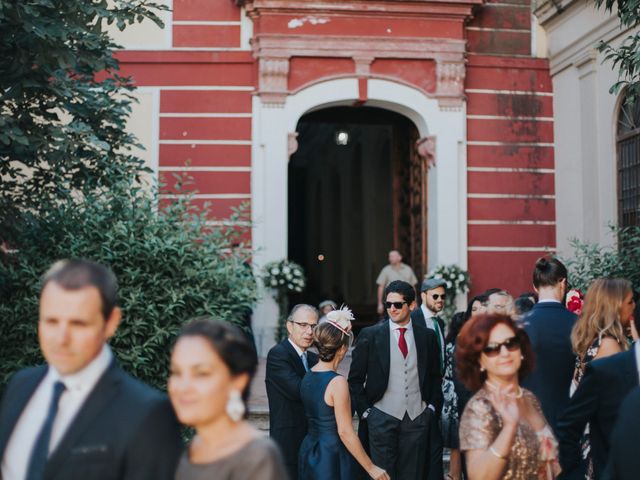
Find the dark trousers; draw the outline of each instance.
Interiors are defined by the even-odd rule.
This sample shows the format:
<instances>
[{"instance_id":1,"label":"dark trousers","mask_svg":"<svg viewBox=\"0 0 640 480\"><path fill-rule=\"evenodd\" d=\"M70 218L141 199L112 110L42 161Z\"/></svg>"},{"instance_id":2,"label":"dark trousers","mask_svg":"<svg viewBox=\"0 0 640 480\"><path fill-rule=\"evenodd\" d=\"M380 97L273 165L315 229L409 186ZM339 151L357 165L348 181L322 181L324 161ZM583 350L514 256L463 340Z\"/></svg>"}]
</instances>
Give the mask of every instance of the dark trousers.
<instances>
[{"instance_id":1,"label":"dark trousers","mask_svg":"<svg viewBox=\"0 0 640 480\"><path fill-rule=\"evenodd\" d=\"M422 478L425 470L425 453L428 447L427 442L429 414L426 410L412 421L406 413L401 421L396 418L381 411L374 407L367 418L369 433L369 441L370 455L374 464L386 470L392 480L418 480Z\"/></svg>"},{"instance_id":2,"label":"dark trousers","mask_svg":"<svg viewBox=\"0 0 640 480\"><path fill-rule=\"evenodd\" d=\"M443 457L443 439L439 420L434 412L428 409L430 417L428 428L429 432L428 436L427 459L424 478L428 480L440 480L444 478Z\"/></svg>"}]
</instances>

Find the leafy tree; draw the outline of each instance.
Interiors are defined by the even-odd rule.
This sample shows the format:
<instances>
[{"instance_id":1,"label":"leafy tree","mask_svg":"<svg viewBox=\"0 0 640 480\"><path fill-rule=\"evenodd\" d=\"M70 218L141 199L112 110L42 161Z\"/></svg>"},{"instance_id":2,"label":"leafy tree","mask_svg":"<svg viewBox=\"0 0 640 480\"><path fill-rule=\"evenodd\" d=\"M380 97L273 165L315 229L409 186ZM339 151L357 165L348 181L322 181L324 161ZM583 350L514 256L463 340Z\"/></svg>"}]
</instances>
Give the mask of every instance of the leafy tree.
<instances>
[{"instance_id":1,"label":"leafy tree","mask_svg":"<svg viewBox=\"0 0 640 480\"><path fill-rule=\"evenodd\" d=\"M247 263L249 251L241 244L246 230L231 227L214 229L207 224L207 211L193 209L188 197L159 209L158 188L143 189L138 181L144 170L142 161L133 154L137 140L125 130L133 86L129 80L118 75L118 65L112 54L117 47L105 31L105 24L115 23L121 28L147 18L161 23L156 13L159 7L147 1L101 0L0 0L0 199L0 388L18 368L42 362L36 338L40 276L56 259L73 257L89 258L110 266L118 276L120 298L124 313L123 322L111 344L125 369L151 384L163 387L167 377L167 357L172 340L184 320L204 314L240 324L256 299L256 284ZM232 225L242 221L245 213L239 209L230 219Z\"/></svg>"},{"instance_id":2,"label":"leafy tree","mask_svg":"<svg viewBox=\"0 0 640 480\"><path fill-rule=\"evenodd\" d=\"M640 31L628 36L619 47L615 48L602 40L599 45L599 50L605 53L605 59L612 61L614 68L619 68L619 79L610 89L610 93L617 93L624 87L628 102L632 102L640 93L640 54ZM634 28L640 25L640 0L596 0L596 6L600 8L604 7L606 11L613 13L614 6L622 27L626 29Z\"/></svg>"},{"instance_id":3,"label":"leafy tree","mask_svg":"<svg viewBox=\"0 0 640 480\"><path fill-rule=\"evenodd\" d=\"M625 278L631 281L637 291L640 291L640 227L627 227L623 228L611 227L611 233L618 239L618 246L603 246L574 239L571 243L574 251L571 258L563 259L569 269L571 285L585 292L592 281L597 278L606 277L614 277Z\"/></svg>"}]
</instances>

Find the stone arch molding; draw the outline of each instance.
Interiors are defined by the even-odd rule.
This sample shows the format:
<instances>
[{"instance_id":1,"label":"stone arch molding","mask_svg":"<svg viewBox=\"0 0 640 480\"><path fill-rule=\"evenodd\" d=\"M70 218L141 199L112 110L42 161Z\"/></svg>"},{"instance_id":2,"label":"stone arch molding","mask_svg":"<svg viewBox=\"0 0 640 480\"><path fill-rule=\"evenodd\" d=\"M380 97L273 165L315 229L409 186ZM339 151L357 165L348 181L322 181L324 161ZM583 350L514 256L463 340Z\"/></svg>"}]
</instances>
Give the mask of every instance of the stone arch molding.
<instances>
[{"instance_id":1,"label":"stone arch molding","mask_svg":"<svg viewBox=\"0 0 640 480\"><path fill-rule=\"evenodd\" d=\"M252 143L252 214L253 226L252 239L255 250L255 265L258 269L269 261L285 258L288 253L288 160L296 142L296 125L305 113L334 106L352 106L359 102L359 80L355 77L323 81L285 96L280 108L273 108L273 104L258 95L253 98ZM369 79L366 105L379 107L402 114L415 124L421 137L431 139L438 165L430 171L428 178L428 236L429 268L442 263L455 263L465 268L467 264L466 197L466 157L465 138L466 115L464 104L458 109L442 109L437 98L430 97L418 89L387 80ZM277 314L275 302L266 293L256 308L254 322L259 349L263 354L274 342L273 335Z\"/></svg>"}]
</instances>

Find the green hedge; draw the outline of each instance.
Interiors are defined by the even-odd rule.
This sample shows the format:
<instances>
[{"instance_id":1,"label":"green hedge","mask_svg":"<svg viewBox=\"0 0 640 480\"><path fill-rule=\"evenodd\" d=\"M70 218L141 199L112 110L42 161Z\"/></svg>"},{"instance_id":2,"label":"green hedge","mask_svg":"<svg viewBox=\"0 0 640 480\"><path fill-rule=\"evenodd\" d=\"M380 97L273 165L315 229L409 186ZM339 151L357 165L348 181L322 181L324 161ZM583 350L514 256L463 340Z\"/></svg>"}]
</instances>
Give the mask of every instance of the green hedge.
<instances>
[{"instance_id":1,"label":"green hedge","mask_svg":"<svg viewBox=\"0 0 640 480\"><path fill-rule=\"evenodd\" d=\"M246 267L247 249L233 247L245 232L242 228L218 228L214 231L204 223L205 216L189 209L187 202L175 203L159 213L157 207L157 194L145 195L139 191L119 198L108 195L90 197L80 203L71 201L41 207L37 215L24 214L14 226L12 238L20 240L14 253L0 253L0 349L2 356L0 367L0 385L4 385L12 373L21 367L42 363L37 343L38 300L41 274L57 259L74 257L91 259L110 266L118 277L120 302L124 312L123 321L111 344L124 369L141 379L160 388L165 386L167 375L167 360L171 344L182 323L193 317L206 314L240 324L246 311L252 307L256 298L256 285L250 269ZM241 220L242 212L236 212L230 222Z\"/></svg>"},{"instance_id":2,"label":"green hedge","mask_svg":"<svg viewBox=\"0 0 640 480\"><path fill-rule=\"evenodd\" d=\"M631 227L623 228L611 227L611 233L616 239L616 246L604 246L575 239L570 242L574 252L572 257L563 259L569 270L570 276L570 282L573 288L578 288L584 293L594 279L604 277L614 277L625 278L631 281L636 291L640 290L640 227Z\"/></svg>"}]
</instances>

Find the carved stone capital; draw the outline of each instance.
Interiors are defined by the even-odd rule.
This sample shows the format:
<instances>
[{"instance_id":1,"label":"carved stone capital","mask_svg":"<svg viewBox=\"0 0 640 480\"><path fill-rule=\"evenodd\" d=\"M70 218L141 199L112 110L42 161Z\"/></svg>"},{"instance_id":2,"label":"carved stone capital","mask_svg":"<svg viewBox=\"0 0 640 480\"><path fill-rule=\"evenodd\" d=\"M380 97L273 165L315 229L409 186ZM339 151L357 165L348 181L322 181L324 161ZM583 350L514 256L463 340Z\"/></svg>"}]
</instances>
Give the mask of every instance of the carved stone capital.
<instances>
[{"instance_id":1,"label":"carved stone capital","mask_svg":"<svg viewBox=\"0 0 640 480\"><path fill-rule=\"evenodd\" d=\"M275 106L283 106L288 92L289 58L285 57L261 57L259 60L259 94L263 103Z\"/></svg>"},{"instance_id":2,"label":"carved stone capital","mask_svg":"<svg viewBox=\"0 0 640 480\"><path fill-rule=\"evenodd\" d=\"M437 81L436 96L439 100L439 105L441 109L457 109L461 108L464 100L464 83L466 68L464 61L443 61L439 60L436 64L436 75Z\"/></svg>"},{"instance_id":3,"label":"carved stone capital","mask_svg":"<svg viewBox=\"0 0 640 480\"><path fill-rule=\"evenodd\" d=\"M426 136L416 141L416 145L417 151L421 158L423 158L428 168L430 168L436 165L436 136Z\"/></svg>"}]
</instances>

